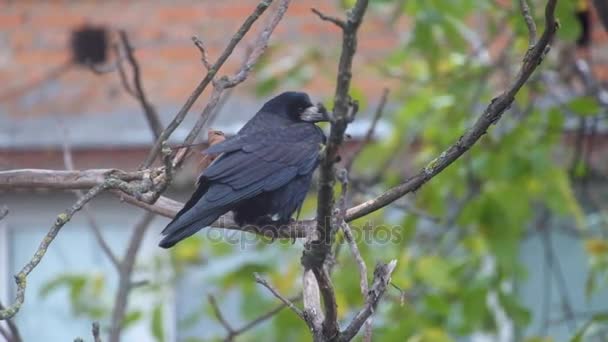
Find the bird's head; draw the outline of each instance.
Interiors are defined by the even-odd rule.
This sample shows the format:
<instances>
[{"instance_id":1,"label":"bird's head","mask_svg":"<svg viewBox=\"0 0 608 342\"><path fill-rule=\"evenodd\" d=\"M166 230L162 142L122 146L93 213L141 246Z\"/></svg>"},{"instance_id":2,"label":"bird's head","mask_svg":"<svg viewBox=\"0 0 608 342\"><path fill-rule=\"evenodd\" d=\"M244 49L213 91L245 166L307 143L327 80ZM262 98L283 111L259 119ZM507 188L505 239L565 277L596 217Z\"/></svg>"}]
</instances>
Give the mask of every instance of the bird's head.
<instances>
[{"instance_id":1,"label":"bird's head","mask_svg":"<svg viewBox=\"0 0 608 342\"><path fill-rule=\"evenodd\" d=\"M267 102L262 109L267 112L271 112L281 115L285 115L290 119L297 122L301 122L301 121L314 123L316 122L329 121L329 114L325 108L321 104L315 105L311 102L310 98L306 93L300 92L291 92L285 92L273 98Z\"/></svg>"}]
</instances>

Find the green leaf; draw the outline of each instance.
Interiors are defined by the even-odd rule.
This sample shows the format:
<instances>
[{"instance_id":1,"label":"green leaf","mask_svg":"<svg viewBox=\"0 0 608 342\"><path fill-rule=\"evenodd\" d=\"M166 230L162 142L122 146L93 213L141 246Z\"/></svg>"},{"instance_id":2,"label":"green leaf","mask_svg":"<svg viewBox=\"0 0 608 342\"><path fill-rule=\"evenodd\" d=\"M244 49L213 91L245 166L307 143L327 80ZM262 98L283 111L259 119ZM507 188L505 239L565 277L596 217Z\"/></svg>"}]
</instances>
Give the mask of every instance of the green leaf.
<instances>
[{"instance_id":1,"label":"green leaf","mask_svg":"<svg viewBox=\"0 0 608 342\"><path fill-rule=\"evenodd\" d=\"M590 327L594 324L599 323L604 323L608 322L608 313L600 313L602 314L597 314L593 316L590 320L583 325L572 338L569 342L581 342L585 341L583 338L587 332Z\"/></svg>"},{"instance_id":2,"label":"green leaf","mask_svg":"<svg viewBox=\"0 0 608 342\"><path fill-rule=\"evenodd\" d=\"M125 316L122 323L123 328L127 328L137 322L143 317L143 313L139 310L135 310L128 312Z\"/></svg>"},{"instance_id":3,"label":"green leaf","mask_svg":"<svg viewBox=\"0 0 608 342\"><path fill-rule=\"evenodd\" d=\"M583 96L575 98L566 104L568 108L569 108L575 113L582 116L593 116L599 114L601 110L601 108L597 101L593 97L587 96Z\"/></svg>"},{"instance_id":4,"label":"green leaf","mask_svg":"<svg viewBox=\"0 0 608 342\"><path fill-rule=\"evenodd\" d=\"M153 335L158 342L163 342L165 334L164 335L163 319L162 304L160 303L155 306L152 316L151 329Z\"/></svg>"}]
</instances>

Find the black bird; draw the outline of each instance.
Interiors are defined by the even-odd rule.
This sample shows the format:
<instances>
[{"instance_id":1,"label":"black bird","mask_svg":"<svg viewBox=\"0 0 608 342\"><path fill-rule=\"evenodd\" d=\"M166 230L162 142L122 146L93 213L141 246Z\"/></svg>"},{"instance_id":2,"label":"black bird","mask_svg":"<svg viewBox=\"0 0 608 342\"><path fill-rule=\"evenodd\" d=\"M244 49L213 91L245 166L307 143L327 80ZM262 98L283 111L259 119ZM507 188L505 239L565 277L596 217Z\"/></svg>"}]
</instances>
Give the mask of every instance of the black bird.
<instances>
[{"instance_id":1,"label":"black bird","mask_svg":"<svg viewBox=\"0 0 608 342\"><path fill-rule=\"evenodd\" d=\"M326 138L321 129L313 123L328 120L328 114L322 106L314 106L306 93L298 92L285 92L269 100L251 120L246 123L236 135L207 149L205 154L221 154L199 177L196 190L184 206L162 232L164 236L159 244L160 247L169 248L217 220L220 216L229 211L233 211L235 222L241 226L249 224L260 225L268 224L281 225L289 222L294 212L300 208L309 189L313 173L319 162L321 150Z\"/></svg>"}]
</instances>

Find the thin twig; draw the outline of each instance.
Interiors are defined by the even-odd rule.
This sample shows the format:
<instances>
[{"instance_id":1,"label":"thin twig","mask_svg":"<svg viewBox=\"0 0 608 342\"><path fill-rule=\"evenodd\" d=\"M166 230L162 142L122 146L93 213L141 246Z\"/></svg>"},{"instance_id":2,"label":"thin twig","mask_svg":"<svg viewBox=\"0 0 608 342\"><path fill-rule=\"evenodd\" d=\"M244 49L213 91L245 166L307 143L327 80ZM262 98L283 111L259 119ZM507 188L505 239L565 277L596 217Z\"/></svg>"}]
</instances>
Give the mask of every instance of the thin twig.
<instances>
[{"instance_id":1,"label":"thin twig","mask_svg":"<svg viewBox=\"0 0 608 342\"><path fill-rule=\"evenodd\" d=\"M240 328L234 330L234 336L239 335L249 330L258 325L277 314L288 306L284 302L265 313L261 315L247 323ZM290 303L296 302L302 299L302 295L299 295L288 299Z\"/></svg>"},{"instance_id":2,"label":"thin twig","mask_svg":"<svg viewBox=\"0 0 608 342\"><path fill-rule=\"evenodd\" d=\"M17 290L15 302L5 309L0 310L0 320L5 320L14 316L20 309L24 301L27 281L27 277L31 272L40 262L44 256L48 248L63 226L72 218L75 213L83 208L85 204L91 200L107 188L107 183L105 182L90 189L85 195L78 199L75 204L64 212L58 215L55 222L42 240L31 260L25 265L15 277L15 281L17 286Z\"/></svg>"},{"instance_id":3,"label":"thin twig","mask_svg":"<svg viewBox=\"0 0 608 342\"><path fill-rule=\"evenodd\" d=\"M138 100L144 111L144 113L155 138L158 139L163 129L163 127L158 114L155 108L149 101L143 89L139 64L134 56L133 49L130 43L127 35L124 30L120 30L119 35L127 60L129 63L133 72L132 82L135 88L135 94L129 91L130 87L125 89ZM120 60L116 63L120 64Z\"/></svg>"},{"instance_id":4,"label":"thin twig","mask_svg":"<svg viewBox=\"0 0 608 342\"><path fill-rule=\"evenodd\" d=\"M308 322L307 318L303 311L293 304L294 303L282 295L271 285L263 278L258 274L254 272L255 281L266 288L277 298L282 302L297 315L306 322Z\"/></svg>"},{"instance_id":5,"label":"thin twig","mask_svg":"<svg viewBox=\"0 0 608 342\"><path fill-rule=\"evenodd\" d=\"M363 140L360 142L355 150L351 155L351 156L345 164L345 169L350 172L352 168L353 163L363 150L371 141L375 132L377 124L383 113L388 97L389 92L388 88L384 88L373 118L371 123L365 135Z\"/></svg>"},{"instance_id":6,"label":"thin twig","mask_svg":"<svg viewBox=\"0 0 608 342\"><path fill-rule=\"evenodd\" d=\"M367 301L369 296L369 291L368 276L367 267L364 261L358 248L357 243L354 238L350 227L345 221L341 227L344 234L345 239L348 243L352 254L355 259L359 271L360 279L360 286L361 292L365 300ZM365 330L364 341L371 341L372 329L372 319L371 314L365 324Z\"/></svg>"},{"instance_id":7,"label":"thin twig","mask_svg":"<svg viewBox=\"0 0 608 342\"><path fill-rule=\"evenodd\" d=\"M173 119L160 135L143 164L141 169L150 167L160 152L162 142L167 140L169 137L183 121L194 103L200 96L232 53L237 45L249 30L253 24L271 4L272 0L263 0L257 6L253 12L244 22L232 38L224 51L213 65L204 78L198 85L189 97Z\"/></svg>"},{"instance_id":8,"label":"thin twig","mask_svg":"<svg viewBox=\"0 0 608 342\"><path fill-rule=\"evenodd\" d=\"M368 294L364 308L359 311L344 331L340 333L338 341L350 341L358 332L363 325L374 312L388 285L390 283L391 275L395 268L397 263L395 259L386 264L378 263L374 271L374 280L371 288Z\"/></svg>"},{"instance_id":9,"label":"thin twig","mask_svg":"<svg viewBox=\"0 0 608 342\"><path fill-rule=\"evenodd\" d=\"M83 211L89 223L89 226L102 250L116 269L120 269L119 261L112 251L109 245L104 239L99 226L93 214L88 205L84 205ZM67 140L68 133L64 131L63 150L63 156L65 168L70 171L75 170L72 152ZM78 199L83 196L83 192L77 189L72 191Z\"/></svg>"},{"instance_id":10,"label":"thin twig","mask_svg":"<svg viewBox=\"0 0 608 342\"><path fill-rule=\"evenodd\" d=\"M131 285L131 279L137 255L145 234L155 216L155 215L149 212L145 212L140 220L136 224L133 230L127 250L120 264L119 273L119 280L118 289L115 297L110 329L109 338L109 342L119 342L121 333L123 326L123 322L127 308L129 294L133 287Z\"/></svg>"},{"instance_id":11,"label":"thin twig","mask_svg":"<svg viewBox=\"0 0 608 342\"><path fill-rule=\"evenodd\" d=\"M526 0L519 0L520 8L521 12L526 24L528 29L529 39L529 48L533 47L536 43L537 31L535 22L529 6Z\"/></svg>"},{"instance_id":12,"label":"thin twig","mask_svg":"<svg viewBox=\"0 0 608 342\"><path fill-rule=\"evenodd\" d=\"M222 326L226 329L229 334L229 338L226 338L230 340L231 340L232 336L233 335L235 331L232 327L224 317L213 295L209 294L208 297L209 304L210 304L213 310L216 317Z\"/></svg>"},{"instance_id":13,"label":"thin twig","mask_svg":"<svg viewBox=\"0 0 608 342\"><path fill-rule=\"evenodd\" d=\"M271 19L262 30L255 41L254 46L250 50L239 69L234 75L221 77L218 81L213 82L213 91L211 96L197 121L182 144L188 146L181 154L174 159L173 163L177 169L179 168L188 154L190 149L188 145L192 144L210 118L216 111L216 107L218 107L223 94L227 89L231 89L244 81L267 48L269 40L274 30L285 14L290 4L290 0L281 0L276 11L273 14Z\"/></svg>"},{"instance_id":14,"label":"thin twig","mask_svg":"<svg viewBox=\"0 0 608 342\"><path fill-rule=\"evenodd\" d=\"M208 57L206 49L202 41L196 36L192 36L193 43L194 43L201 53L201 59L203 64L208 71L209 71L212 67L208 59Z\"/></svg>"},{"instance_id":15,"label":"thin twig","mask_svg":"<svg viewBox=\"0 0 608 342\"><path fill-rule=\"evenodd\" d=\"M98 322L93 322L92 325L92 333L94 340L94 342L102 342L100 335L100 327Z\"/></svg>"},{"instance_id":16,"label":"thin twig","mask_svg":"<svg viewBox=\"0 0 608 342\"><path fill-rule=\"evenodd\" d=\"M311 11L317 15L321 20L328 21L334 24L342 29L344 29L346 24L343 20L338 18L325 15L321 12L315 8L311 8Z\"/></svg>"},{"instance_id":17,"label":"thin twig","mask_svg":"<svg viewBox=\"0 0 608 342\"><path fill-rule=\"evenodd\" d=\"M409 193L418 189L455 161L467 151L484 135L491 125L497 122L513 102L515 96L536 69L547 52L549 44L553 38L557 29L557 25L554 14L557 0L548 0L545 12L545 30L536 45L527 52L522 66L516 78L508 89L494 99L472 126L455 143L449 147L417 174L401 184L388 190L382 194L347 210L346 217L347 222L361 217L382 208Z\"/></svg>"},{"instance_id":18,"label":"thin twig","mask_svg":"<svg viewBox=\"0 0 608 342\"><path fill-rule=\"evenodd\" d=\"M2 205L4 206L0 207L0 220L4 219L7 215L8 215L9 211L8 207L6 205Z\"/></svg>"}]
</instances>

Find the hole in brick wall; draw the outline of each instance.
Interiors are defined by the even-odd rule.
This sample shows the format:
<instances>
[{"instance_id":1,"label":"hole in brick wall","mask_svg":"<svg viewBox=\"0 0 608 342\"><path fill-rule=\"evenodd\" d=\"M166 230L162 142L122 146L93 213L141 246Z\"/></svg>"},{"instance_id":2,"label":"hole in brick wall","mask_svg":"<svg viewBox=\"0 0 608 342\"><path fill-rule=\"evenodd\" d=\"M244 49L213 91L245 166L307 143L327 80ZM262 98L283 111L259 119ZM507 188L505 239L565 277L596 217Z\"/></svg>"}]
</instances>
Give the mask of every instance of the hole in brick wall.
<instances>
[{"instance_id":1,"label":"hole in brick wall","mask_svg":"<svg viewBox=\"0 0 608 342\"><path fill-rule=\"evenodd\" d=\"M72 31L71 36L71 48L73 61L78 64L84 65L104 63L106 61L108 52L108 40L106 28L102 27L86 26Z\"/></svg>"}]
</instances>

